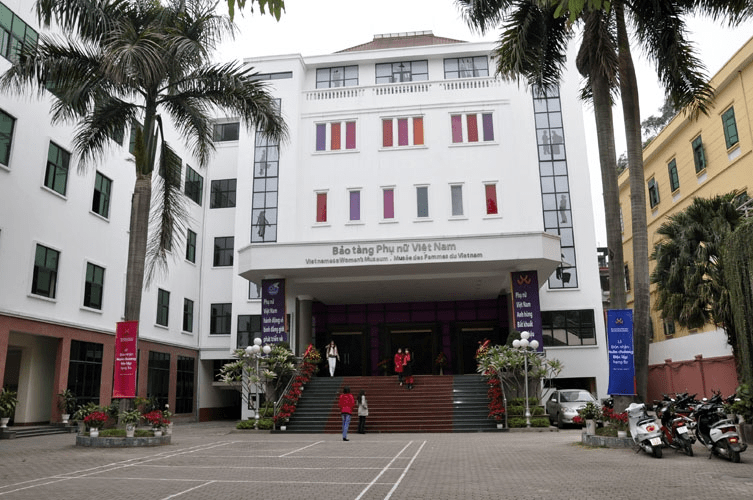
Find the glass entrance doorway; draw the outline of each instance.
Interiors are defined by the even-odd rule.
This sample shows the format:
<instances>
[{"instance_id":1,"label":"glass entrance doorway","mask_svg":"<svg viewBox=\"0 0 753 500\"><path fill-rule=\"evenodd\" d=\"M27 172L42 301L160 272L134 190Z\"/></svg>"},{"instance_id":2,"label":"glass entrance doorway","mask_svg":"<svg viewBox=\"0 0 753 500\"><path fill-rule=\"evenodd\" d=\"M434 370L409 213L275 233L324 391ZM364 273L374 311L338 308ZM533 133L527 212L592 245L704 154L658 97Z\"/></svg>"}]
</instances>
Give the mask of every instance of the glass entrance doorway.
<instances>
[{"instance_id":1,"label":"glass entrance doorway","mask_svg":"<svg viewBox=\"0 0 753 500\"><path fill-rule=\"evenodd\" d=\"M368 367L366 361L366 355L365 350L366 344L363 339L365 334L360 331L344 331L340 332L331 332L331 338L337 346L340 359L337 363L335 371L335 376L357 376L366 375ZM328 375L328 369L325 364L324 372Z\"/></svg>"},{"instance_id":2,"label":"glass entrance doorway","mask_svg":"<svg viewBox=\"0 0 753 500\"><path fill-rule=\"evenodd\" d=\"M459 358L460 364L458 368L458 373L465 374L469 374L476 373L477 366L475 356L478 347L487 339L492 341L492 344L500 344L499 333L499 328L491 327L461 327L459 332L460 348L461 353Z\"/></svg>"},{"instance_id":3,"label":"glass entrance doorway","mask_svg":"<svg viewBox=\"0 0 753 500\"><path fill-rule=\"evenodd\" d=\"M387 373L394 373L394 365L393 360L398 348L409 349L411 353L413 361L413 375L432 374L433 346L434 329L429 328L424 329L391 329L389 335L391 354L390 360L391 368Z\"/></svg>"}]
</instances>

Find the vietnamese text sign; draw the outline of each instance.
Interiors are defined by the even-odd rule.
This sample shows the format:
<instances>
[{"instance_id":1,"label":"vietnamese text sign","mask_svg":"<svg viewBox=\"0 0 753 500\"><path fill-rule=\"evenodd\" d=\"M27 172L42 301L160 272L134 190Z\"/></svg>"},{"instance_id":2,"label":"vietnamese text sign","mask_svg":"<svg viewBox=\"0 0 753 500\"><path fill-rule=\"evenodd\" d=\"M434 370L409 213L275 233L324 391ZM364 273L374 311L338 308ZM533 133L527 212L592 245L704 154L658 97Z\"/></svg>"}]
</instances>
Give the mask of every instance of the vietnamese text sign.
<instances>
[{"instance_id":1,"label":"vietnamese text sign","mask_svg":"<svg viewBox=\"0 0 753 500\"><path fill-rule=\"evenodd\" d=\"M115 368L112 398L134 398L136 394L137 365L138 361L137 352L138 326L138 321L118 322L116 328L115 359Z\"/></svg>"},{"instance_id":2,"label":"vietnamese text sign","mask_svg":"<svg viewBox=\"0 0 753 500\"><path fill-rule=\"evenodd\" d=\"M262 343L276 343L288 341L285 325L286 310L285 307L285 279L275 279L273 280L262 280Z\"/></svg>"},{"instance_id":3,"label":"vietnamese text sign","mask_svg":"<svg viewBox=\"0 0 753 500\"><path fill-rule=\"evenodd\" d=\"M306 265L377 263L410 262L427 262L463 260L481 260L484 256L483 252L476 250L464 250L459 243L440 241L422 242L416 241L413 242L361 243L349 245L336 245L331 247L330 255L314 258L305 258Z\"/></svg>"},{"instance_id":4,"label":"vietnamese text sign","mask_svg":"<svg viewBox=\"0 0 753 500\"><path fill-rule=\"evenodd\" d=\"M538 279L536 271L511 272L512 288L512 296L514 320L514 329L521 332L526 331L532 333L532 337L528 340L536 339L539 343L538 352L543 352L543 340L540 308Z\"/></svg>"},{"instance_id":5,"label":"vietnamese text sign","mask_svg":"<svg viewBox=\"0 0 753 500\"><path fill-rule=\"evenodd\" d=\"M633 325L633 310L607 310L607 319L608 351L610 371L608 394L613 395L635 395L634 366Z\"/></svg>"}]
</instances>

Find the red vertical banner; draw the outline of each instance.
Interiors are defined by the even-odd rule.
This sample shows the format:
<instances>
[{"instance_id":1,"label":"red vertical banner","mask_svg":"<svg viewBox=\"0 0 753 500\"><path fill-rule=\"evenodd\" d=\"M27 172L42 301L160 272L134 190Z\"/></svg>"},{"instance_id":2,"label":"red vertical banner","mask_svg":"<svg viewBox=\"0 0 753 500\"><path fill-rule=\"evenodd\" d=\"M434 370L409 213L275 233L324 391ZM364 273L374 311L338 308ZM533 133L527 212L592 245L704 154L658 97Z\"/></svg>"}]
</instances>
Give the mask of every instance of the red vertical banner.
<instances>
[{"instance_id":1,"label":"red vertical banner","mask_svg":"<svg viewBox=\"0 0 753 500\"><path fill-rule=\"evenodd\" d=\"M138 360L137 355L138 321L117 322L116 331L115 356L115 368L112 398L134 398L136 394L137 364Z\"/></svg>"}]
</instances>

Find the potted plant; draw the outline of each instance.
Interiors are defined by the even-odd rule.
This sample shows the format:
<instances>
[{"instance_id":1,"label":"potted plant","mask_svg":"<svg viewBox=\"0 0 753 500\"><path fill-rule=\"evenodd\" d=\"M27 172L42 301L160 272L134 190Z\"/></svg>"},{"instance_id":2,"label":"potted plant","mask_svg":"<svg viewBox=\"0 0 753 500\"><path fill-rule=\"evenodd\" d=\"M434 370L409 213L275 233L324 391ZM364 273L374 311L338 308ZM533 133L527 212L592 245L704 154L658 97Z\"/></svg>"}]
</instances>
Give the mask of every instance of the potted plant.
<instances>
[{"instance_id":1,"label":"potted plant","mask_svg":"<svg viewBox=\"0 0 753 500\"><path fill-rule=\"evenodd\" d=\"M169 408L169 404L165 404L165 408L162 412L163 419L162 424L165 430L166 435L172 435L172 428L173 424L171 418L173 414Z\"/></svg>"},{"instance_id":2,"label":"potted plant","mask_svg":"<svg viewBox=\"0 0 753 500\"><path fill-rule=\"evenodd\" d=\"M155 437L161 437L162 433L163 419L163 415L161 411L157 410L153 410L143 415L144 420L148 422L152 427L153 432Z\"/></svg>"},{"instance_id":3,"label":"potted plant","mask_svg":"<svg viewBox=\"0 0 753 500\"><path fill-rule=\"evenodd\" d=\"M99 430L104 424L107 420L108 416L105 412L101 411L95 411L90 413L84 418L84 422L87 427L89 427L89 433L90 437L98 437Z\"/></svg>"},{"instance_id":4,"label":"potted plant","mask_svg":"<svg viewBox=\"0 0 753 500\"><path fill-rule=\"evenodd\" d=\"M0 390L0 428L6 428L10 419L13 415L17 404L18 403L17 392L4 388Z\"/></svg>"},{"instance_id":5,"label":"potted plant","mask_svg":"<svg viewBox=\"0 0 753 500\"><path fill-rule=\"evenodd\" d=\"M578 415L586 422L586 433L588 434L595 435L596 424L596 420L600 419L602 415L601 413L601 409L596 403L589 401L584 407L578 410Z\"/></svg>"},{"instance_id":6,"label":"potted plant","mask_svg":"<svg viewBox=\"0 0 753 500\"><path fill-rule=\"evenodd\" d=\"M743 383L736 389L736 399L730 408L731 412L742 418L744 422L740 424L740 430L744 440L748 444L753 444L753 389L750 385Z\"/></svg>"},{"instance_id":7,"label":"potted plant","mask_svg":"<svg viewBox=\"0 0 753 500\"><path fill-rule=\"evenodd\" d=\"M136 427L140 421L142 417L142 415L140 411L136 409L130 410L122 411L119 415L119 420L124 424L126 429L126 437L134 437Z\"/></svg>"},{"instance_id":8,"label":"potted plant","mask_svg":"<svg viewBox=\"0 0 753 500\"><path fill-rule=\"evenodd\" d=\"M67 424L69 420L71 415L76 411L76 397L74 393L68 389L65 389L64 391L58 394L58 407L61 413L62 422Z\"/></svg>"},{"instance_id":9,"label":"potted plant","mask_svg":"<svg viewBox=\"0 0 753 500\"><path fill-rule=\"evenodd\" d=\"M99 410L99 406L92 402L90 402L84 405L79 405L72 417L73 420L79 422L79 434L83 434L86 430L86 425L84 421L87 415L94 412Z\"/></svg>"},{"instance_id":10,"label":"potted plant","mask_svg":"<svg viewBox=\"0 0 753 500\"><path fill-rule=\"evenodd\" d=\"M446 369L447 363L447 359L444 353L445 352L440 352L437 357L435 361L435 363L438 367L439 371L439 375L443 375L443 371L445 367Z\"/></svg>"}]
</instances>

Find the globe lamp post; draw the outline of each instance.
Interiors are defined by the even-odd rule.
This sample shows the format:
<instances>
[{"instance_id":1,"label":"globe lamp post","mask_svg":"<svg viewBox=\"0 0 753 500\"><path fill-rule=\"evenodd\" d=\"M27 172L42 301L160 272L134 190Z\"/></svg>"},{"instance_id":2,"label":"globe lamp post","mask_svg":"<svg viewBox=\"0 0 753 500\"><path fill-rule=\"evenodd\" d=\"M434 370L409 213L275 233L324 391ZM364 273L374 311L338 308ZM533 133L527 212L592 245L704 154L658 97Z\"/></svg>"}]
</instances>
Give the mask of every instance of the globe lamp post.
<instances>
[{"instance_id":1,"label":"globe lamp post","mask_svg":"<svg viewBox=\"0 0 753 500\"><path fill-rule=\"evenodd\" d=\"M517 349L521 349L524 355L525 387L525 407L526 427L529 428L531 427L530 417L528 381L528 369L527 356L529 347L535 351L538 349L539 343L537 340L533 339L529 341L533 334L525 331L520 333L521 339L515 339L512 343L513 347Z\"/></svg>"},{"instance_id":2,"label":"globe lamp post","mask_svg":"<svg viewBox=\"0 0 753 500\"><path fill-rule=\"evenodd\" d=\"M258 380L255 385L256 390L255 409L255 427L258 427L258 423L260 416L259 410L260 406L259 391L259 387L261 379L259 372L260 364L260 359L264 356L268 355L271 351L271 347L268 345L261 346L262 342L261 338L254 338L254 344L246 347L245 351L248 356L255 360L256 364L256 370L255 372Z\"/></svg>"}]
</instances>

